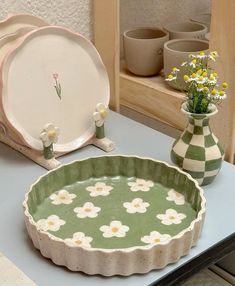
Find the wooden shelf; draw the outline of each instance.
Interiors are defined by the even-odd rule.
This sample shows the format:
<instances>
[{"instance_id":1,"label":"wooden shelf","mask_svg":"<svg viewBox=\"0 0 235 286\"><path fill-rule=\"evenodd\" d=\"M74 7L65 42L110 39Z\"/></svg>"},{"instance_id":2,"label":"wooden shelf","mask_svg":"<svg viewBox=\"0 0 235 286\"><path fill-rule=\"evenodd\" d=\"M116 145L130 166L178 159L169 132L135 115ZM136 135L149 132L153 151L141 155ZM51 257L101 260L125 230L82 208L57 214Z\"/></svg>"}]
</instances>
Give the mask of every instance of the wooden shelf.
<instances>
[{"instance_id":1,"label":"wooden shelf","mask_svg":"<svg viewBox=\"0 0 235 286\"><path fill-rule=\"evenodd\" d=\"M120 104L147 116L160 121L180 130L183 130L186 124L186 119L184 115L179 111L184 98L183 94L169 87L162 76L146 77L139 77L134 75L127 71L124 64L122 62L121 66L120 77Z\"/></svg>"}]
</instances>

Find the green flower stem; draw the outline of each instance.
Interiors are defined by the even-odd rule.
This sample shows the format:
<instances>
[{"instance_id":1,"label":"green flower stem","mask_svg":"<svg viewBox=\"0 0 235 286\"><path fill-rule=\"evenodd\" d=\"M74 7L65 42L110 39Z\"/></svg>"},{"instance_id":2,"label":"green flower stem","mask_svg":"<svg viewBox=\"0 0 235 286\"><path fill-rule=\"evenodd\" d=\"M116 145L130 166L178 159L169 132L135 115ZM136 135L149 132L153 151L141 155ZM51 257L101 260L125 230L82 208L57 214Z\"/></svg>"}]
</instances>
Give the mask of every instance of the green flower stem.
<instances>
[{"instance_id":1,"label":"green flower stem","mask_svg":"<svg viewBox=\"0 0 235 286\"><path fill-rule=\"evenodd\" d=\"M99 139L103 139L105 136L104 127L104 123L102 126L98 127L96 125L96 138Z\"/></svg>"},{"instance_id":2,"label":"green flower stem","mask_svg":"<svg viewBox=\"0 0 235 286\"><path fill-rule=\"evenodd\" d=\"M53 143L47 147L44 146L43 152L44 156L45 159L48 160L54 158Z\"/></svg>"}]
</instances>

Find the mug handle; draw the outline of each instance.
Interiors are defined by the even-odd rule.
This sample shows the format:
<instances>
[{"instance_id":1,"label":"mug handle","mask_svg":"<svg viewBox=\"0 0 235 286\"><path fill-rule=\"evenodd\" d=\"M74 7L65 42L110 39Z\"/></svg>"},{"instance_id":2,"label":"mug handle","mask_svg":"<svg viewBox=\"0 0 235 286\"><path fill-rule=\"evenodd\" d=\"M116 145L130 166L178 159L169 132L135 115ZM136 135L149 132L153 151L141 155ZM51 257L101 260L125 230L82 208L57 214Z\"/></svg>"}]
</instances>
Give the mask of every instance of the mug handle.
<instances>
[{"instance_id":1,"label":"mug handle","mask_svg":"<svg viewBox=\"0 0 235 286\"><path fill-rule=\"evenodd\" d=\"M158 55L162 55L163 53L163 48L160 48L157 52Z\"/></svg>"}]
</instances>

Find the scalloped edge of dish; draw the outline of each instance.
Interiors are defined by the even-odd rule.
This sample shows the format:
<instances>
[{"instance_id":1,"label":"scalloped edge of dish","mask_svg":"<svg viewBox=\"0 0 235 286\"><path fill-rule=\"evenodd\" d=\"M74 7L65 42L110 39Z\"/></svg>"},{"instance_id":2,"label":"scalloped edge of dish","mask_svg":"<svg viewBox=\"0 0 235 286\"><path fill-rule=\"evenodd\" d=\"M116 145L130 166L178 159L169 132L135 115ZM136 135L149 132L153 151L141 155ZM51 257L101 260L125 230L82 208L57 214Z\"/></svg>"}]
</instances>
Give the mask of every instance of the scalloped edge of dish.
<instances>
[{"instance_id":1,"label":"scalloped edge of dish","mask_svg":"<svg viewBox=\"0 0 235 286\"><path fill-rule=\"evenodd\" d=\"M41 253L44 257L49 258L57 265L64 266L73 271L80 271L90 275L100 274L104 276L110 276L117 275L128 276L135 273L139 273L143 274L155 269L160 269L171 263L177 262L183 256L187 255L192 247L195 246L200 236L205 216L205 210L206 200L202 189L199 185L197 181L193 179L190 175L180 169L165 162L148 157L125 155L112 155L110 156L99 156L91 158L110 157L119 157L145 159L158 163L162 163L167 167L175 169L194 183L199 192L201 200L200 209L195 220L192 221L189 227L188 227L172 238L166 243L159 243L155 245L138 246L122 249L109 249L91 248L73 247L69 246L61 239L47 232L40 230L29 212L27 203L29 194L35 184L48 174L73 163L77 161L83 162L91 157L73 161L68 164L63 165L54 170L50 171L39 177L35 183L31 185L30 190L25 194L25 198L23 202L24 214L25 222L28 233L34 245Z\"/></svg>"}]
</instances>

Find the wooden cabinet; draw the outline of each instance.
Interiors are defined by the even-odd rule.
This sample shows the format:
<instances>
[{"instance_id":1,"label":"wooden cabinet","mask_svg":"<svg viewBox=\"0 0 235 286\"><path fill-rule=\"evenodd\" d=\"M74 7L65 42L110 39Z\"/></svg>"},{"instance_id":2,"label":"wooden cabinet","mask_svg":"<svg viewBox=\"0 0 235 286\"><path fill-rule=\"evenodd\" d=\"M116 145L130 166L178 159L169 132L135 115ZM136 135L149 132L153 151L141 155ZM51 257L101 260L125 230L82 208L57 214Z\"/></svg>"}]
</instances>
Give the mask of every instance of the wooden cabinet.
<instances>
[{"instance_id":1,"label":"wooden cabinet","mask_svg":"<svg viewBox=\"0 0 235 286\"><path fill-rule=\"evenodd\" d=\"M111 86L111 108L118 110L120 105L130 108L147 116L161 121L182 131L187 121L179 110L184 97L182 93L175 91L166 85L163 79L159 76L148 78L143 78L132 75L122 66L120 71L119 55L120 49L119 0L94 0L94 35L95 43L103 59L109 74ZM218 136L225 147L226 151L226 160L233 163L235 144L235 66L235 53L234 49L235 41L234 37L235 27L235 0L212 0L212 15L211 32L210 49L219 51L220 57L216 64L216 69L222 80L226 80L229 83L228 98L219 108L219 112L212 121L212 126L214 131Z\"/></svg>"}]
</instances>

